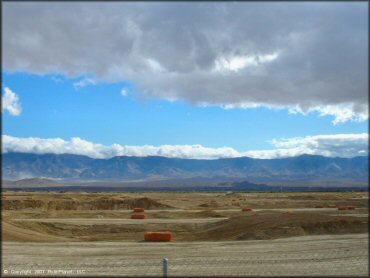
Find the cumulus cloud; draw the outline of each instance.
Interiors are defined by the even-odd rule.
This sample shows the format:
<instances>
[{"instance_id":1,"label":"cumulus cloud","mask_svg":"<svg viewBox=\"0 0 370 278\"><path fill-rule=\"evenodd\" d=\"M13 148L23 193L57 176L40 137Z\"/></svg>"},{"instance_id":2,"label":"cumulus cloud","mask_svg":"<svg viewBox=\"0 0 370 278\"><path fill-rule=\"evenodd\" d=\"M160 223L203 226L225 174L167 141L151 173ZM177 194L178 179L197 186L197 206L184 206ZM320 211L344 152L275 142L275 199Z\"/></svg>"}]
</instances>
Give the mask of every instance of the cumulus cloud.
<instances>
[{"instance_id":1,"label":"cumulus cloud","mask_svg":"<svg viewBox=\"0 0 370 278\"><path fill-rule=\"evenodd\" d=\"M360 133L358 134L345 134L323 135L290 138L284 139L273 139L271 142L273 146L277 148L276 151L283 153L289 150L293 155L308 154L322 155L332 157L349 157L368 154L368 133Z\"/></svg>"},{"instance_id":2,"label":"cumulus cloud","mask_svg":"<svg viewBox=\"0 0 370 278\"><path fill-rule=\"evenodd\" d=\"M77 137L75 137L68 141L58 138L45 139L32 137L28 138L19 138L6 135L2 135L3 145L3 152L17 152L36 153L40 154L47 153L63 154L63 153L84 155L95 158L110 158L116 156L160 156L186 158L212 159L224 157L235 157L239 154L232 148L227 147L221 148L209 148L198 145L171 145L153 146L149 145L139 146L124 146L117 144L107 146L90 142Z\"/></svg>"},{"instance_id":3,"label":"cumulus cloud","mask_svg":"<svg viewBox=\"0 0 370 278\"><path fill-rule=\"evenodd\" d=\"M7 87L4 88L4 93L2 97L2 111L4 112L5 110L9 112L12 116L18 116L21 114L22 110L22 108L18 95L12 91L12 90Z\"/></svg>"},{"instance_id":4,"label":"cumulus cloud","mask_svg":"<svg viewBox=\"0 0 370 278\"><path fill-rule=\"evenodd\" d=\"M6 71L23 71L42 74L57 73L72 77L88 74L96 75L96 82L131 81L135 86L135 90L147 96L171 100L183 100L196 105L218 105L233 108L248 108L252 105L285 108L305 113L318 112L321 116L333 115L335 125L350 120L367 120L368 86L368 44L367 3L295 3L291 2L271 3L238 2L156 3L62 3L6 3L4 5L3 22L3 64ZM344 105L348 108L345 113L340 109Z\"/></svg>"},{"instance_id":5,"label":"cumulus cloud","mask_svg":"<svg viewBox=\"0 0 370 278\"><path fill-rule=\"evenodd\" d=\"M360 110L356 112L356 105L350 103L348 104L332 105L322 106L318 106L311 108L306 112L302 111L299 107L295 107L289 108L289 112L294 114L298 113L305 114L313 112L317 112L321 116L325 116L330 115L336 118L331 122L335 125L349 121L359 122L364 121L368 119L368 108L364 110L360 109Z\"/></svg>"},{"instance_id":6,"label":"cumulus cloud","mask_svg":"<svg viewBox=\"0 0 370 278\"><path fill-rule=\"evenodd\" d=\"M178 158L211 159L241 157L246 156L254 158L261 158L265 159L286 157L290 157L305 154L311 154L322 155L330 157L351 157L364 155L368 155L368 134L337 134L335 135L322 135L273 140L271 142L275 149L267 150L252 150L244 152L240 152L230 147L211 148L200 145L171 145L153 146L149 145L139 146L124 146L117 144L109 146L90 142L77 137L73 138L69 141L58 138L45 139L39 138L21 138L5 135L2 136L3 146L3 153L14 152L39 153L37 154L49 153L62 154L66 153L71 154L85 155L94 158L110 158L116 156L160 156Z\"/></svg>"}]
</instances>

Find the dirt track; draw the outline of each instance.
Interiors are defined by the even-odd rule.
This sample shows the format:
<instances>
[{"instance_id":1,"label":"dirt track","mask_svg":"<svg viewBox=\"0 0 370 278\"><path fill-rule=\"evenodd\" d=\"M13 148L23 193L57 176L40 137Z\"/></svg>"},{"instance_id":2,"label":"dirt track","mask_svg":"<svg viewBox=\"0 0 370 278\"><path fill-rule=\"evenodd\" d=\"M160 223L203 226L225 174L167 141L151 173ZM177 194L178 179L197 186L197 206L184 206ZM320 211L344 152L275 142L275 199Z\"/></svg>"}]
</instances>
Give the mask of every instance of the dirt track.
<instances>
[{"instance_id":1,"label":"dirt track","mask_svg":"<svg viewBox=\"0 0 370 278\"><path fill-rule=\"evenodd\" d=\"M166 255L170 260L170 275L209 275L251 275L273 276L290 275L367 275L368 245L368 193L247 193L240 193L228 195L220 193L95 193L45 193L6 192L2 205L3 267L10 275L23 274L15 271L46 270L62 272L38 273L30 271L31 275L134 275L145 276L162 274L161 260ZM143 241L145 231L168 230L174 232L174 243L149 243ZM144 207L147 218L139 220L129 218L134 207ZM328 208L332 205L354 205L357 209L340 211L335 208ZM253 208L252 212L242 212L244 206ZM318 204L322 204L325 208L313 208Z\"/></svg>"},{"instance_id":2,"label":"dirt track","mask_svg":"<svg viewBox=\"0 0 370 278\"><path fill-rule=\"evenodd\" d=\"M25 243L7 242L3 243L3 269L8 272L27 271L34 275L36 270L49 271L63 270L65 275L114 275L139 276L162 275L162 259L166 256L169 260L169 277L178 275L195 276L209 276L214 275L235 276L280 276L287 275L298 276L329 275L366 276L368 272L368 234L344 235L307 236L273 240L260 240L216 242L182 242L160 243L132 242L74 242L52 243Z\"/></svg>"},{"instance_id":3,"label":"dirt track","mask_svg":"<svg viewBox=\"0 0 370 278\"><path fill-rule=\"evenodd\" d=\"M6 192L3 202L3 241L37 241L48 242L69 241L142 240L145 231L169 230L173 232L177 241L231 240L266 239L317 234L336 234L368 232L368 201L366 193L297 193L293 194L249 193L226 194L216 193L189 193L185 194L173 193L97 193L46 193ZM140 205L145 208L146 219L130 219L132 208ZM349 211L341 211L326 206L347 204L355 205L357 209ZM253 212L242 212L242 207L253 207ZM317 204L323 204L325 208L313 208ZM255 207L250 205L259 203Z\"/></svg>"}]
</instances>

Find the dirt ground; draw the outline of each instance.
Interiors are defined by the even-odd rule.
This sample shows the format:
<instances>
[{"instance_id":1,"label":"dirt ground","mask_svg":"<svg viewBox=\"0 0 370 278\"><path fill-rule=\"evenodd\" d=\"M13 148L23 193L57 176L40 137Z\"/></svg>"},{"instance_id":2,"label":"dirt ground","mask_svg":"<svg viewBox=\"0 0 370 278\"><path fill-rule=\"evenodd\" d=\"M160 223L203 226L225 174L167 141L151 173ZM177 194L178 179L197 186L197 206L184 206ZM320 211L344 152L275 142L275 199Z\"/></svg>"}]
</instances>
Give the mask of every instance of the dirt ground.
<instances>
[{"instance_id":1,"label":"dirt ground","mask_svg":"<svg viewBox=\"0 0 370 278\"><path fill-rule=\"evenodd\" d=\"M152 276L163 277L162 262L164 258L168 258L168 277L215 276L221 276L225 277L238 276L247 277L252 276L293 276L297 277L306 276L315 276L319 277L330 276L348 276L352 277L359 276L366 277L368 273L368 234L350 234L346 235L326 235L295 237L271 240L174 242L162 243L134 242L123 241L119 242L106 241L92 242L67 242L59 243L3 242L3 276L10 276L22 274L26 276L81 276L85 275L97 277L106 276L134 276L143 277Z\"/></svg>"},{"instance_id":2,"label":"dirt ground","mask_svg":"<svg viewBox=\"0 0 370 278\"><path fill-rule=\"evenodd\" d=\"M2 201L3 241L40 241L44 242L65 241L95 241L116 240L141 241L145 232L166 230L174 232L175 241L198 241L268 239L319 234L363 233L368 231L368 194L363 192L335 193L236 193L232 194L218 193L77 193L27 192L4 192ZM134 207L142 207L146 209L146 219L129 219ZM340 211L336 208L329 208L330 205L354 205L357 209ZM252 212L243 212L242 208L253 208ZM319 204L325 208L314 208Z\"/></svg>"},{"instance_id":3,"label":"dirt ground","mask_svg":"<svg viewBox=\"0 0 370 278\"><path fill-rule=\"evenodd\" d=\"M20 275L16 271L31 269L71 271L73 273L22 273L26 275L135 275L144 276L161 274L162 269L161 260L168 255L171 260L171 270L174 275L227 275L260 275L264 276L289 275L313 275L312 263L320 275L363 275L367 273L368 245L368 192L300 193L140 193L92 193L14 192L8 191L3 193L2 203L3 275ZM150 243L143 241L145 231L173 231L175 241L168 243ZM134 207L144 207L146 219L129 219ZM331 206L354 205L355 210L339 210ZM241 211L246 207L254 209L249 212ZM231 272L227 272L226 263L230 264ZM184 266L190 266L185 273ZM325 208L315 208L319 204ZM299 265L300 272L295 271Z\"/></svg>"},{"instance_id":4,"label":"dirt ground","mask_svg":"<svg viewBox=\"0 0 370 278\"><path fill-rule=\"evenodd\" d=\"M338 205L355 205L360 207L364 207L368 206L368 192L331 192L327 193L323 192L291 193L235 193L231 194L219 193L206 193L198 192L184 193L180 192L172 193L155 193L151 192L135 193L88 193L82 192L78 193L70 192L57 193L51 192L27 192L5 191L3 194L3 209L10 209L33 208L56 210L106 210L129 209L136 207L144 207L147 209L174 208L181 209L193 209L198 210L203 208L216 209L238 209L241 207L252 207L256 209L260 208L264 209L271 208L311 208L316 204L322 203L327 204L334 203Z\"/></svg>"}]
</instances>

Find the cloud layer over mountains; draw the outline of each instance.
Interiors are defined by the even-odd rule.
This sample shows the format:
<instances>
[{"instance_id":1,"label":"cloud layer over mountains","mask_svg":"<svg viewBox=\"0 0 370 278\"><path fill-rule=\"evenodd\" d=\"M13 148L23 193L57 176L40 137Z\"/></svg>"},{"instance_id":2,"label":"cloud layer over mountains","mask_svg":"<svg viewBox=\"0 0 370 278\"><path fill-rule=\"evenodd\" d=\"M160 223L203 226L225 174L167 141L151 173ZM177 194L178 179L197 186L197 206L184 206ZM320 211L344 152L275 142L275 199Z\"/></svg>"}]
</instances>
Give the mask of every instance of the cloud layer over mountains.
<instances>
[{"instance_id":1,"label":"cloud layer over mountains","mask_svg":"<svg viewBox=\"0 0 370 278\"><path fill-rule=\"evenodd\" d=\"M110 158L116 156L161 156L175 158L184 158L207 159L227 158L247 156L254 158L273 158L290 157L305 154L313 154L331 157L350 157L368 155L368 135L364 133L360 134L348 134L326 135L309 136L300 138L290 138L286 139L272 140L271 143L275 148L270 150L252 150L244 152L240 152L230 147L212 148L206 147L199 145L172 145L152 146L148 145L142 146L125 146L117 144L107 146L87 141L77 137L67 141L60 138L43 139L41 138L21 138L4 135L2 136L3 148L3 153L12 152L19 152L43 154L45 153L64 154L75 154L88 156L94 158Z\"/></svg>"},{"instance_id":2,"label":"cloud layer over mountains","mask_svg":"<svg viewBox=\"0 0 370 278\"><path fill-rule=\"evenodd\" d=\"M316 112L320 115L334 115L334 124L352 120L362 121L368 118L368 56L367 3L296 3L290 2L266 3L237 2L233 3L192 2L140 3L8 3L3 4L3 36L8 39L3 41L3 67L7 72L20 71L40 74L59 73L70 77L87 76L92 84L103 81L114 82L129 81L133 83L137 91L147 96L171 100L183 100L196 105L219 105L227 108L264 106L274 108L287 108L294 113Z\"/></svg>"}]
</instances>

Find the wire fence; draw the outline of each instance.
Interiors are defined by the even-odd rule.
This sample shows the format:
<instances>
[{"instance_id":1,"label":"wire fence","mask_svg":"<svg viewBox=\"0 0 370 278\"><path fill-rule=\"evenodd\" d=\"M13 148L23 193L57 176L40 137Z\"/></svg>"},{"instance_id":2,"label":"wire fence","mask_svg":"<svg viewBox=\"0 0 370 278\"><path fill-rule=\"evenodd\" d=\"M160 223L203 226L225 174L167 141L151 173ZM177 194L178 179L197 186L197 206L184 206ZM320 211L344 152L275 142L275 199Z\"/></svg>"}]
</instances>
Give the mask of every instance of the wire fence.
<instances>
[{"instance_id":1,"label":"wire fence","mask_svg":"<svg viewBox=\"0 0 370 278\"><path fill-rule=\"evenodd\" d=\"M111 261L102 258L102 263L89 261L89 258L75 258L75 264L68 262L68 270L66 270L66 264L61 264L54 261L54 264L49 264L46 270L44 266L43 262L32 263L32 264L13 265L9 268L5 262L4 266L8 269L2 274L9 275L19 275L26 274L25 276L31 275L76 276L91 275L108 276L169 277L184 276L188 277L213 276L240 276L244 277L249 276L366 276L369 274L368 259L368 250L356 250L346 251L342 250L341 252L309 253L273 254L266 256L253 256L249 253L241 254L237 257L215 257L169 258L137 260L130 260L120 261L116 258ZM11 273L9 269L18 270L27 269L31 271L28 273Z\"/></svg>"},{"instance_id":2,"label":"wire fence","mask_svg":"<svg viewBox=\"0 0 370 278\"><path fill-rule=\"evenodd\" d=\"M201 258L197 260L191 259L174 259L169 261L168 272L167 277L176 276L249 276L300 276L304 275L311 276L340 276L344 275L359 276L368 274L368 254L366 251L352 252L344 252L340 254L315 254L311 255L303 254L294 254L294 256L285 255L277 257L272 256L237 258Z\"/></svg>"}]
</instances>

